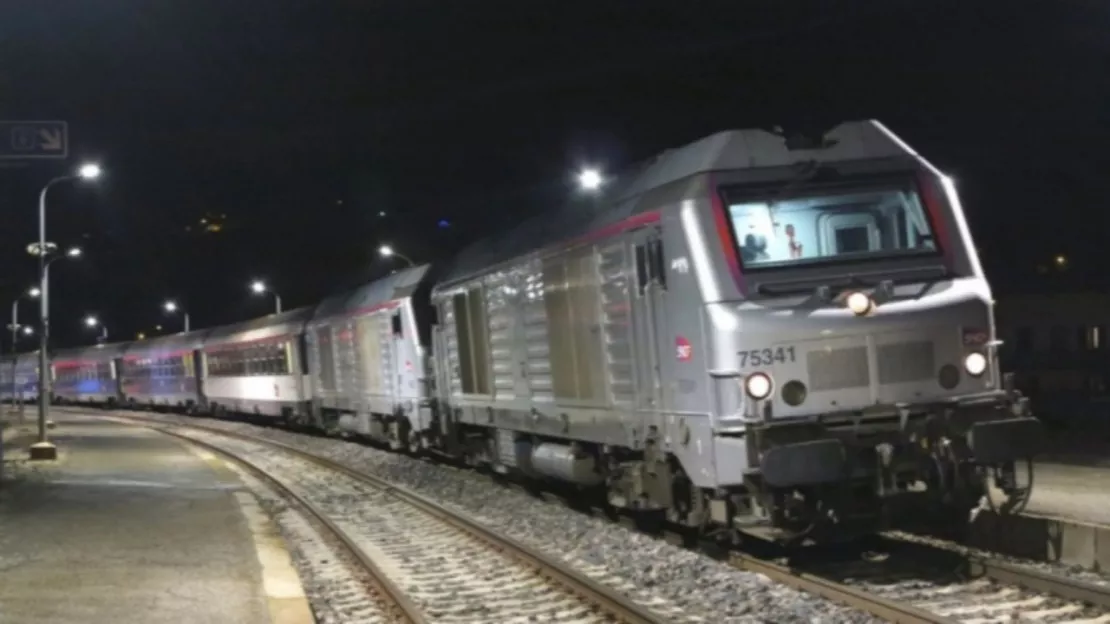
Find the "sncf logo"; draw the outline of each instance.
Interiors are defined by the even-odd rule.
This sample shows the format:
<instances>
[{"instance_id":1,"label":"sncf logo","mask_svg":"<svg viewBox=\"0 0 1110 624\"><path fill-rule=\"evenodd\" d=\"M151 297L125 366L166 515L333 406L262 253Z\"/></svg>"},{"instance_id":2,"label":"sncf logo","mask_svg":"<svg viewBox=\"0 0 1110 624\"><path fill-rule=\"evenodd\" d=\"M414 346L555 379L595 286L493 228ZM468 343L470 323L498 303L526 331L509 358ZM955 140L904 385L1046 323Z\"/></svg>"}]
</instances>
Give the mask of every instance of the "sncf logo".
<instances>
[{"instance_id":1,"label":"sncf logo","mask_svg":"<svg viewBox=\"0 0 1110 624\"><path fill-rule=\"evenodd\" d=\"M684 362L692 359L693 351L692 345L690 343L684 336L677 337L675 342L677 359Z\"/></svg>"}]
</instances>

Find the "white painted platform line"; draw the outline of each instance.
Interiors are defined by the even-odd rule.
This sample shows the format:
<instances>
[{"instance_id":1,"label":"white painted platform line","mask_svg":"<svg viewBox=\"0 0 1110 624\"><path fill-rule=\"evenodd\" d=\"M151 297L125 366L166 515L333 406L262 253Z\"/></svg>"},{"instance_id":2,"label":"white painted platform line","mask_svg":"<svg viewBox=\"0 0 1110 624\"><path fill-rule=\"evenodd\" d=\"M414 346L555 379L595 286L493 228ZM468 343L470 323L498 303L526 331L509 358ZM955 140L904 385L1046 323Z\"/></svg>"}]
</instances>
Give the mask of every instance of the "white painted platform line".
<instances>
[{"instance_id":1,"label":"white painted platform line","mask_svg":"<svg viewBox=\"0 0 1110 624\"><path fill-rule=\"evenodd\" d=\"M236 491L235 496L248 523L254 540L256 552L261 565L264 590L267 597L272 624L311 624L315 621L301 583L283 539L277 529L259 505L252 493Z\"/></svg>"}]
</instances>

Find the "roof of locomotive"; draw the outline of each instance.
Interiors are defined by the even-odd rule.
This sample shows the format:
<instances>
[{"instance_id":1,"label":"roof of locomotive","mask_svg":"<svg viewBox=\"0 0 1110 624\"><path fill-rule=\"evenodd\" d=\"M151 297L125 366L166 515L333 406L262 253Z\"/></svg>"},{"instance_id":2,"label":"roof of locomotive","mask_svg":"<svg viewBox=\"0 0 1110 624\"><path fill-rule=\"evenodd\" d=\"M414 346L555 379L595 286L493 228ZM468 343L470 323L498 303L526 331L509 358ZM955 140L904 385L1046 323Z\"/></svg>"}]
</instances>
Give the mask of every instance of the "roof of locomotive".
<instances>
[{"instance_id":1,"label":"roof of locomotive","mask_svg":"<svg viewBox=\"0 0 1110 624\"><path fill-rule=\"evenodd\" d=\"M329 297L315 307L310 324L325 321L330 318L371 311L389 302L411 296L419 286L429 269L429 265L422 265L401 270L357 288Z\"/></svg>"},{"instance_id":2,"label":"roof of locomotive","mask_svg":"<svg viewBox=\"0 0 1110 624\"><path fill-rule=\"evenodd\" d=\"M235 324L212 328L203 341L204 349L223 345L243 343L256 341L292 333L302 333L306 321L310 318L316 306L306 306L277 314L273 314Z\"/></svg>"},{"instance_id":3,"label":"roof of locomotive","mask_svg":"<svg viewBox=\"0 0 1110 624\"><path fill-rule=\"evenodd\" d=\"M581 195L566 203L468 247L455 257L436 284L438 290L504 263L542 250L558 243L574 239L659 207L656 203L636 201L647 192L697 175L715 171L781 167L816 159L829 162L917 155L878 121L842 122L823 135L823 146L815 149L788 147L784 136L762 129L732 130L719 132L678 148L667 150L631 167L606 183L604 193L599 197Z\"/></svg>"}]
</instances>

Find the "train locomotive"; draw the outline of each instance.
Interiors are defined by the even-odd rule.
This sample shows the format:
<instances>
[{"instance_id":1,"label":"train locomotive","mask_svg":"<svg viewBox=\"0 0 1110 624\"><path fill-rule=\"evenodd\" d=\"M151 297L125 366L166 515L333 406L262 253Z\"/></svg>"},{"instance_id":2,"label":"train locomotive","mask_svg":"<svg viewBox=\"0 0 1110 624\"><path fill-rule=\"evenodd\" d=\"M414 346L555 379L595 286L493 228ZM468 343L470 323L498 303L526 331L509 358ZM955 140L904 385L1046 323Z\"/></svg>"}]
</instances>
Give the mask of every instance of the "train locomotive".
<instances>
[{"instance_id":1,"label":"train locomotive","mask_svg":"<svg viewBox=\"0 0 1110 624\"><path fill-rule=\"evenodd\" d=\"M231 412L378 440L400 451L442 454L498 472L560 483L594 493L625 513L658 517L717 539L831 540L875 531L922 512L965 517L985 497L1002 496L1002 510L1021 508L1032 484L1019 482L1019 467L1034 455L1041 430L1027 403L999 374L991 294L953 183L880 123L848 121L806 142L761 129L721 132L657 156L606 182L599 196L583 197L472 246L442 265L410 268L305 308L228 327L58 353L52 367L54 400Z\"/></svg>"}]
</instances>

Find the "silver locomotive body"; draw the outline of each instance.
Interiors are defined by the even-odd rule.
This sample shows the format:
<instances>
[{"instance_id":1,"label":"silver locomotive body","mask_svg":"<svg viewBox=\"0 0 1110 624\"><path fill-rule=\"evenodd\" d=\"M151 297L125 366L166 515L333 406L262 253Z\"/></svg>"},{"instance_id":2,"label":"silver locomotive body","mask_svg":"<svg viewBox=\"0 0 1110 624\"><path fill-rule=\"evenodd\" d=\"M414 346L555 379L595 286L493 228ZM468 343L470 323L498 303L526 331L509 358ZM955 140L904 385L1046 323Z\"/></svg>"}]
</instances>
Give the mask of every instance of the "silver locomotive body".
<instances>
[{"instance_id":1,"label":"silver locomotive body","mask_svg":"<svg viewBox=\"0 0 1110 624\"><path fill-rule=\"evenodd\" d=\"M672 521L787 538L872 529L900 503L966 512L984 494L986 468L997 468L999 486L1016 498L1026 495L1013 481L1013 461L1028 458L1040 429L999 381L990 293L952 184L879 123L844 123L815 145L795 147L765 131L724 132L666 153L611 185L600 200L582 202L474 247L458 258L432 293L440 318L434 346L441 414L471 460L511 471L607 489L610 504L631 509L665 511Z\"/></svg>"},{"instance_id":2,"label":"silver locomotive body","mask_svg":"<svg viewBox=\"0 0 1110 624\"><path fill-rule=\"evenodd\" d=\"M428 267L422 266L403 270L354 290L329 298L316 307L305 334L309 375L313 390L312 416L314 422L324 427L389 443L395 448L418 448L426 437L418 433L429 429L431 416L426 385L426 356L414 310L413 293L421 287Z\"/></svg>"}]
</instances>

